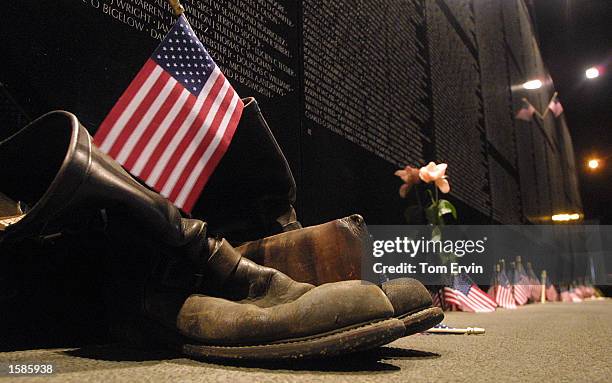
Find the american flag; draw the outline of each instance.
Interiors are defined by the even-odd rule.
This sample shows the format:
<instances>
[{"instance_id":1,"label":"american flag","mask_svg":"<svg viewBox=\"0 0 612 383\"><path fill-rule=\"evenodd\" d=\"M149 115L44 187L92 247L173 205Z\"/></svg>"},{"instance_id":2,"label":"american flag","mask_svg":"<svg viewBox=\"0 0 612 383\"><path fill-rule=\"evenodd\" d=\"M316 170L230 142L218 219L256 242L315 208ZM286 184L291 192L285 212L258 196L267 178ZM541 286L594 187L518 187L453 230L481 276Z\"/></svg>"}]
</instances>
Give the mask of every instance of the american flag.
<instances>
[{"instance_id":1,"label":"american flag","mask_svg":"<svg viewBox=\"0 0 612 383\"><path fill-rule=\"evenodd\" d=\"M476 284L472 282L468 275L463 273L454 276L452 286L445 286L443 290L443 294L445 302L455 306L461 311L474 312L493 312L497 306L494 300L486 293L479 288Z\"/></svg>"},{"instance_id":2,"label":"american flag","mask_svg":"<svg viewBox=\"0 0 612 383\"><path fill-rule=\"evenodd\" d=\"M571 298L568 290L562 290L560 294L560 300L563 302L572 302L572 300Z\"/></svg>"},{"instance_id":3,"label":"american flag","mask_svg":"<svg viewBox=\"0 0 612 383\"><path fill-rule=\"evenodd\" d=\"M548 106L548 107L553 113L555 117L559 117L563 112L563 108L561 104L558 100L557 96L555 96L550 102Z\"/></svg>"},{"instance_id":4,"label":"american flag","mask_svg":"<svg viewBox=\"0 0 612 383\"><path fill-rule=\"evenodd\" d=\"M494 298L497 304L501 307L508 309L516 309L516 305L512 291L512 287L510 284L507 276L504 269L501 269L497 277L497 284L495 287L495 291Z\"/></svg>"},{"instance_id":5,"label":"american flag","mask_svg":"<svg viewBox=\"0 0 612 383\"><path fill-rule=\"evenodd\" d=\"M594 291L593 287L589 285L585 285L583 288L584 298L589 298L594 296Z\"/></svg>"},{"instance_id":6,"label":"american flag","mask_svg":"<svg viewBox=\"0 0 612 383\"><path fill-rule=\"evenodd\" d=\"M577 285L576 287L575 285L574 291L577 296L582 299L584 299L584 291L586 287L583 285Z\"/></svg>"},{"instance_id":7,"label":"american flag","mask_svg":"<svg viewBox=\"0 0 612 383\"><path fill-rule=\"evenodd\" d=\"M555 288L553 284L549 284L546 288L546 293L545 291L546 297L546 299L549 301L558 301L559 299L559 295L556 288Z\"/></svg>"},{"instance_id":8,"label":"american flag","mask_svg":"<svg viewBox=\"0 0 612 383\"><path fill-rule=\"evenodd\" d=\"M581 292L575 287L571 287L569 291L570 299L571 297L572 302L582 302L583 298L582 300Z\"/></svg>"},{"instance_id":9,"label":"american flag","mask_svg":"<svg viewBox=\"0 0 612 383\"><path fill-rule=\"evenodd\" d=\"M528 277L530 281L530 294L532 302L541 302L542 285L538 278L533 270L531 263L528 263L527 271Z\"/></svg>"},{"instance_id":10,"label":"american flag","mask_svg":"<svg viewBox=\"0 0 612 383\"><path fill-rule=\"evenodd\" d=\"M515 118L521 120L529 122L533 120L533 116L536 110L535 109L530 103L523 101L523 104L521 108L516 115Z\"/></svg>"},{"instance_id":11,"label":"american flag","mask_svg":"<svg viewBox=\"0 0 612 383\"><path fill-rule=\"evenodd\" d=\"M560 293L561 301L564 302L573 302L575 303L582 302L582 298L581 300L576 294L573 287L571 287L566 290L562 290L561 295Z\"/></svg>"},{"instance_id":12,"label":"american flag","mask_svg":"<svg viewBox=\"0 0 612 383\"><path fill-rule=\"evenodd\" d=\"M100 149L115 159L129 171L178 206L190 212L210 176L228 148L240 118L244 104L197 37L184 15L181 16L136 76L104 120L93 139Z\"/></svg>"},{"instance_id":13,"label":"american flag","mask_svg":"<svg viewBox=\"0 0 612 383\"><path fill-rule=\"evenodd\" d=\"M561 297L561 301L566 302L572 302L576 303L578 302L582 302L582 300L576 293L574 287L569 286L567 289L563 289L560 295Z\"/></svg>"},{"instance_id":14,"label":"american flag","mask_svg":"<svg viewBox=\"0 0 612 383\"><path fill-rule=\"evenodd\" d=\"M513 293L515 301L517 305L523 305L527 303L531 295L529 278L524 273L521 266L517 265L514 271L513 276Z\"/></svg>"}]
</instances>

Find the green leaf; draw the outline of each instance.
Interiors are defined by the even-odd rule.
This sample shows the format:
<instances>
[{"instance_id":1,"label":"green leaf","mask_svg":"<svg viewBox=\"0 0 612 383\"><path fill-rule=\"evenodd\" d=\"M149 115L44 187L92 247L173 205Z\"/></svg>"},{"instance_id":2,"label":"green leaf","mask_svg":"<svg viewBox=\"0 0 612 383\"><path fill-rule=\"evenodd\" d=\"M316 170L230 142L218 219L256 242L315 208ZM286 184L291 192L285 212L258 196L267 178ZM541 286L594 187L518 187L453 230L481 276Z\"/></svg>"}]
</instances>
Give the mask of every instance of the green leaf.
<instances>
[{"instance_id":1,"label":"green leaf","mask_svg":"<svg viewBox=\"0 0 612 383\"><path fill-rule=\"evenodd\" d=\"M441 217L447 214L452 214L456 221L457 219L457 213L456 209L450 201L442 199L438 201L438 216Z\"/></svg>"}]
</instances>

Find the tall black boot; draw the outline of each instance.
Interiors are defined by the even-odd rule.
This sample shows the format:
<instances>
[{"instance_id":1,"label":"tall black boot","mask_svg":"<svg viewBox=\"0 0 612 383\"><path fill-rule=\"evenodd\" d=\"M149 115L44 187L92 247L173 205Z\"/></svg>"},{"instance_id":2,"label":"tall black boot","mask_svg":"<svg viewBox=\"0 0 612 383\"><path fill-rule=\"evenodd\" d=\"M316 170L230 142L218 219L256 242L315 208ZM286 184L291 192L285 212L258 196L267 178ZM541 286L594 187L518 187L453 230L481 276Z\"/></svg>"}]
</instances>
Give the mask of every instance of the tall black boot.
<instances>
[{"instance_id":1,"label":"tall black boot","mask_svg":"<svg viewBox=\"0 0 612 383\"><path fill-rule=\"evenodd\" d=\"M3 165L0 169L1 191L15 201L19 201L26 214L19 222L6 228L1 238L5 240L54 233L74 222L76 218L104 209L109 214L117 214L129 216L135 224L168 245L181 246L190 241L185 235L179 210L160 195L142 185L129 175L120 165L98 149L94 144L90 135L73 114L56 110L41 117L0 143L0 161Z\"/></svg>"},{"instance_id":2,"label":"tall black boot","mask_svg":"<svg viewBox=\"0 0 612 383\"><path fill-rule=\"evenodd\" d=\"M227 151L209 180L193 211L193 216L197 218L205 218L212 234L222 233L230 242L236 244L260 238L300 227L293 207L296 197L296 184L287 160L267 124L255 99L247 98L243 99L245 106L237 130Z\"/></svg>"},{"instance_id":3,"label":"tall black boot","mask_svg":"<svg viewBox=\"0 0 612 383\"><path fill-rule=\"evenodd\" d=\"M401 335L405 329L402 322L391 318L394 310L390 302L376 286L356 281L328 284L317 287L297 282L276 270L258 265L243 257L224 240L207 238L206 223L198 220L182 218L179 210L163 197L141 185L113 160L99 151L74 115L66 112L50 112L0 143L0 160L4 166L0 170L0 191L27 206L24 217L0 233L0 240L5 241L61 229L83 214L104 209L108 217L110 244L123 244L118 250L159 252L162 259L180 259L184 266L180 271L190 273L197 277L188 289L174 289L157 282L154 275L142 293L140 310L146 323L160 325L152 334L189 356L250 359L273 359L326 356L362 350L388 343Z\"/></svg>"}]
</instances>

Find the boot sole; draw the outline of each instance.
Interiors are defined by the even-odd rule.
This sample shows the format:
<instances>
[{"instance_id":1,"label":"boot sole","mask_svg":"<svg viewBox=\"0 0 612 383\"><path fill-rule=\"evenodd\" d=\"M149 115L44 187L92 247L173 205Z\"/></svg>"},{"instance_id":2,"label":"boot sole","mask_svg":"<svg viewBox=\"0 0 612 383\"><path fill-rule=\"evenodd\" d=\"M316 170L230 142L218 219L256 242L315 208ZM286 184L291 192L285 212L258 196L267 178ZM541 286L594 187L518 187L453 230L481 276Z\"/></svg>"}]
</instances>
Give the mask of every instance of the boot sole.
<instances>
[{"instance_id":1,"label":"boot sole","mask_svg":"<svg viewBox=\"0 0 612 383\"><path fill-rule=\"evenodd\" d=\"M422 309L416 312L408 313L395 317L402 321L405 327L405 332L403 336L407 336L422 332L440 323L444 318L444 314L441 308L437 307L427 307L429 308Z\"/></svg>"},{"instance_id":2,"label":"boot sole","mask_svg":"<svg viewBox=\"0 0 612 383\"><path fill-rule=\"evenodd\" d=\"M183 344L179 346L179 352L196 359L252 360L275 360L321 358L362 351L387 344L403 336L405 331L402 321L393 318L346 329L341 329L337 331L323 335L284 341L269 344L240 346L219 346L196 344Z\"/></svg>"}]
</instances>

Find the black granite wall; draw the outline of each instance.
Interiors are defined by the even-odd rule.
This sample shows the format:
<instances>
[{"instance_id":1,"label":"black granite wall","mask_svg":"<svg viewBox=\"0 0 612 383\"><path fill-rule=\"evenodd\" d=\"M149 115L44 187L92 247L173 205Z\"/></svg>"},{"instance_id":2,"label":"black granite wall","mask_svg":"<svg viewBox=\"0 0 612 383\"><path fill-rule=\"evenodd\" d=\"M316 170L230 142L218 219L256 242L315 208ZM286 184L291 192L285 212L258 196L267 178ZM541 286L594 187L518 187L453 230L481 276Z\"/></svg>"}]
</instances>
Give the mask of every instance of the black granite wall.
<instances>
[{"instance_id":1,"label":"black granite wall","mask_svg":"<svg viewBox=\"0 0 612 383\"><path fill-rule=\"evenodd\" d=\"M513 118L525 95L542 113L554 89L551 82L536 93L525 93L519 85L531 78L548 79L526 5L520 0L350 0L327 1L305 0L183 0L190 22L241 96L256 96L290 162L298 183L298 209L304 223L312 224L355 212L363 213L368 223L401 223L404 203L397 195L398 181L391 173L404 164L419 165L431 160L448 162L452 188L451 199L459 204L463 222L533 223L557 211L580 210L571 141L564 122L549 115L543 122L526 123ZM164 0L67 0L44 2L27 0L3 6L1 90L2 136L7 134L28 119L58 107L76 113L92 133L173 22L173 16Z\"/></svg>"}]
</instances>

